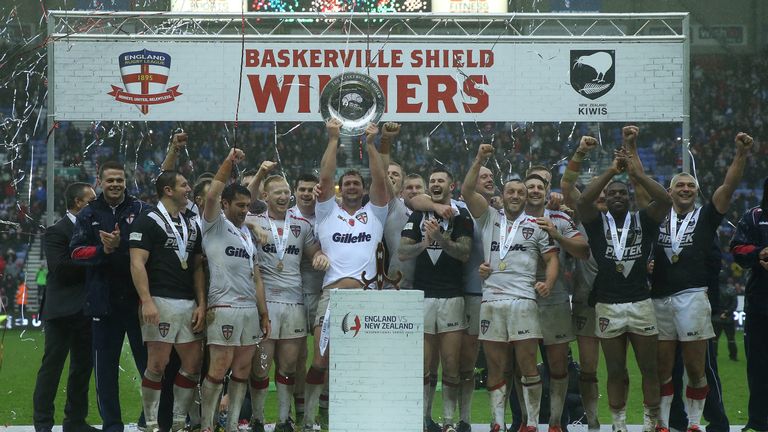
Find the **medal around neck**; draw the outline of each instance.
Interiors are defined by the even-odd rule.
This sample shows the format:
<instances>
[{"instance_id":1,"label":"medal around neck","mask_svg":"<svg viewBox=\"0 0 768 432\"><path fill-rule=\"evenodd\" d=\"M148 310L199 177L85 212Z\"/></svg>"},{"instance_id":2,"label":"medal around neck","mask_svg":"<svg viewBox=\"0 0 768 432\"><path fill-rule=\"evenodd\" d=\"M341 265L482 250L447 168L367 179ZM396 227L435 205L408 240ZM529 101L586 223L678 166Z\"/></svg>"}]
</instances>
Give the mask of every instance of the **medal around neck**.
<instances>
[{"instance_id":1,"label":"medal around neck","mask_svg":"<svg viewBox=\"0 0 768 432\"><path fill-rule=\"evenodd\" d=\"M341 135L358 136L363 134L369 123L377 123L382 116L385 106L384 92L376 80L364 74L355 72L346 72L332 78L324 88L320 97L320 110L325 121L335 118L342 122Z\"/></svg>"}]
</instances>

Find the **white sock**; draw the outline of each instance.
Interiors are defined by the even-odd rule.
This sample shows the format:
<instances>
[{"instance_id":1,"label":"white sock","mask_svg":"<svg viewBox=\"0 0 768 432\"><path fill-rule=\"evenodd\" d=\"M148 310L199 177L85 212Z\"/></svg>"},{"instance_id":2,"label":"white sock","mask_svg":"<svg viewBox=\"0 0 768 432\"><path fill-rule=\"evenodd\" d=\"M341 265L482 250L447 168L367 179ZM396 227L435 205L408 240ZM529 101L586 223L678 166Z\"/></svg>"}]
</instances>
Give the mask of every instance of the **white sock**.
<instances>
[{"instance_id":1,"label":"white sock","mask_svg":"<svg viewBox=\"0 0 768 432\"><path fill-rule=\"evenodd\" d=\"M147 425L147 429L151 432L153 427L157 427L157 420L162 384L162 373L158 374L152 372L147 368L144 373L141 385L141 389L143 408Z\"/></svg>"},{"instance_id":2,"label":"white sock","mask_svg":"<svg viewBox=\"0 0 768 432\"><path fill-rule=\"evenodd\" d=\"M526 407L525 406L524 396L523 391L523 387L520 380L513 377L509 382L511 382L517 397L518 404L521 408L521 425L527 425L528 421L528 417L527 410L522 408ZM507 394L507 400L509 400L509 394Z\"/></svg>"},{"instance_id":3,"label":"white sock","mask_svg":"<svg viewBox=\"0 0 768 432\"><path fill-rule=\"evenodd\" d=\"M550 410L549 425L553 426L556 425L560 425L560 421L568 388L568 375L566 372L566 375L560 378L550 377L550 387L549 391L550 397Z\"/></svg>"},{"instance_id":4,"label":"white sock","mask_svg":"<svg viewBox=\"0 0 768 432\"><path fill-rule=\"evenodd\" d=\"M613 431L620 430L627 431L626 420L626 404L620 408L615 408L609 404L609 408L612 416Z\"/></svg>"},{"instance_id":5,"label":"white sock","mask_svg":"<svg viewBox=\"0 0 768 432\"><path fill-rule=\"evenodd\" d=\"M451 382L446 380L446 376L443 376L443 387L442 391L443 403L443 420L444 424L454 424L454 416L458 398L459 389L460 389L458 380Z\"/></svg>"},{"instance_id":6,"label":"white sock","mask_svg":"<svg viewBox=\"0 0 768 432\"><path fill-rule=\"evenodd\" d=\"M706 399L709 389L706 376L703 376L690 382L686 390L686 398L689 423L689 427L694 426L698 426L700 423Z\"/></svg>"},{"instance_id":7,"label":"white sock","mask_svg":"<svg viewBox=\"0 0 768 432\"><path fill-rule=\"evenodd\" d=\"M660 385L660 397L659 426L666 428L669 428L669 420L672 402L674 394L674 386L672 382L672 377L670 377Z\"/></svg>"},{"instance_id":8,"label":"white sock","mask_svg":"<svg viewBox=\"0 0 768 432\"><path fill-rule=\"evenodd\" d=\"M305 402L304 425L314 425L319 404L320 395L323 389L324 377L325 370L316 368L313 365L309 370L306 376L305 383Z\"/></svg>"},{"instance_id":9,"label":"white sock","mask_svg":"<svg viewBox=\"0 0 768 432\"><path fill-rule=\"evenodd\" d=\"M492 387L488 388L490 399L491 414L493 423L502 426L502 430L505 430L505 417L506 397L505 399L506 391L506 382L502 380L502 382Z\"/></svg>"},{"instance_id":10,"label":"white sock","mask_svg":"<svg viewBox=\"0 0 768 432\"><path fill-rule=\"evenodd\" d=\"M581 373L579 381L579 388L582 401L585 411L588 423L588 428L593 430L601 428L598 417L598 402L599 394L597 378L595 374L591 374Z\"/></svg>"},{"instance_id":11,"label":"white sock","mask_svg":"<svg viewBox=\"0 0 768 432\"><path fill-rule=\"evenodd\" d=\"M269 379L268 377L257 377L250 379L251 406L252 410L251 417L251 421L257 421L263 424L264 422L264 407L266 398L268 393Z\"/></svg>"},{"instance_id":12,"label":"white sock","mask_svg":"<svg viewBox=\"0 0 768 432\"><path fill-rule=\"evenodd\" d=\"M659 406L649 406L644 404L644 417L643 432L654 432L659 422Z\"/></svg>"},{"instance_id":13,"label":"white sock","mask_svg":"<svg viewBox=\"0 0 768 432\"><path fill-rule=\"evenodd\" d=\"M284 423L290 416L291 403L295 381L294 376L290 376L278 373L275 378L277 390L278 402L279 407L278 414L278 423Z\"/></svg>"},{"instance_id":14,"label":"white sock","mask_svg":"<svg viewBox=\"0 0 768 432\"><path fill-rule=\"evenodd\" d=\"M201 423L201 397L199 385L196 386L193 392L193 400L189 407L188 414L191 426L199 426ZM198 378L197 383L200 382Z\"/></svg>"},{"instance_id":15,"label":"white sock","mask_svg":"<svg viewBox=\"0 0 768 432\"><path fill-rule=\"evenodd\" d=\"M459 406L460 416L460 420L468 424L471 424L471 414L472 400L475 387L474 376L474 371L461 373Z\"/></svg>"},{"instance_id":16,"label":"white sock","mask_svg":"<svg viewBox=\"0 0 768 432\"><path fill-rule=\"evenodd\" d=\"M542 386L541 379L539 375L533 376L522 376L521 381L523 388L523 393L525 408L527 415L527 425L530 426L537 427L538 423L542 390Z\"/></svg>"},{"instance_id":17,"label":"white sock","mask_svg":"<svg viewBox=\"0 0 768 432\"><path fill-rule=\"evenodd\" d=\"M185 427L187 415L193 404L198 382L200 377L198 374L190 374L180 369L174 380L173 393L174 398L173 411L173 421L172 430L175 431Z\"/></svg>"},{"instance_id":18,"label":"white sock","mask_svg":"<svg viewBox=\"0 0 768 432\"><path fill-rule=\"evenodd\" d=\"M248 382L247 378L240 379L231 374L227 390L227 393L229 397L229 405L226 432L236 432L238 427L241 408L245 398L245 394L248 388Z\"/></svg>"},{"instance_id":19,"label":"white sock","mask_svg":"<svg viewBox=\"0 0 768 432\"><path fill-rule=\"evenodd\" d=\"M208 429L213 430L213 426L219 401L223 387L223 381L214 379L207 375L201 386L201 430L205 430Z\"/></svg>"}]
</instances>

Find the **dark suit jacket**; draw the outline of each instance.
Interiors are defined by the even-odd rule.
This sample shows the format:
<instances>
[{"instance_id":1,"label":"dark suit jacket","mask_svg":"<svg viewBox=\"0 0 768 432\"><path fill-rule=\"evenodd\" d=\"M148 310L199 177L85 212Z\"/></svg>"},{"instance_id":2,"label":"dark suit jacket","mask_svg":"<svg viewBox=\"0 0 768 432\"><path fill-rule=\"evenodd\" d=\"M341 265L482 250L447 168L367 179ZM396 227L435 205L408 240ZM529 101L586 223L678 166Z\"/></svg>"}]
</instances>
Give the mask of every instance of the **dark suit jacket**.
<instances>
[{"instance_id":1,"label":"dark suit jacket","mask_svg":"<svg viewBox=\"0 0 768 432\"><path fill-rule=\"evenodd\" d=\"M86 269L81 265L72 260L69 247L75 225L65 216L55 224L46 229L44 240L45 253L49 270L46 290L44 294L41 309L41 315L43 319L52 319L72 315L79 312L83 309L86 293L85 285Z\"/></svg>"}]
</instances>

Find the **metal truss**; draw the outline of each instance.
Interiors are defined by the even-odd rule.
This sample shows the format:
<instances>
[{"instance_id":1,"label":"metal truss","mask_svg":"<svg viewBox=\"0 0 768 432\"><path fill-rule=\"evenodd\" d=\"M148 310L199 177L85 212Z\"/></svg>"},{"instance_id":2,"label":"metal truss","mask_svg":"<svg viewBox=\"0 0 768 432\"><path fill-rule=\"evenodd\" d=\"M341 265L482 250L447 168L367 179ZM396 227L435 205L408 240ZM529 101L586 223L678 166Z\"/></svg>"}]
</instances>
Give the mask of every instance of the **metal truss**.
<instances>
[{"instance_id":1,"label":"metal truss","mask_svg":"<svg viewBox=\"0 0 768 432\"><path fill-rule=\"evenodd\" d=\"M169 12L90 12L50 11L49 34L55 39L142 40L161 39L165 41L240 40L296 41L301 40L367 42L433 40L504 42L591 41L631 42L668 41L682 42L686 39L688 13L608 14L563 13L559 14L517 13L503 14L365 13L313 13L309 12L287 13L254 12L242 14L173 13Z\"/></svg>"}]
</instances>

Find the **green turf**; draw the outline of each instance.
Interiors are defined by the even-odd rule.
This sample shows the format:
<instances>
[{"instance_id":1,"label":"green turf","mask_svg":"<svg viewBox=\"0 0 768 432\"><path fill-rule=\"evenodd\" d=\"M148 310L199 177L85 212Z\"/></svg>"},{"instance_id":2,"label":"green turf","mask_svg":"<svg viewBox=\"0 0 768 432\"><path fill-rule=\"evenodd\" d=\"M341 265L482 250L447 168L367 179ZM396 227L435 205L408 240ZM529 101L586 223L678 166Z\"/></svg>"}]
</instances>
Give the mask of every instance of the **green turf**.
<instances>
[{"instance_id":1,"label":"green turf","mask_svg":"<svg viewBox=\"0 0 768 432\"><path fill-rule=\"evenodd\" d=\"M0 370L0 425L32 425L32 396L37 372L43 353L44 336L40 330L31 330L23 333L17 330L8 330L5 334L2 366ZM724 401L731 424L745 424L747 419L746 409L748 393L746 384L743 342L743 334L738 332L739 362L733 362L728 359L725 339L721 340L718 360L723 384ZM121 359L120 390L124 421L128 423L135 422L140 412L140 381L126 344ZM642 422L642 400L639 374L630 350L628 357L631 383L628 416L629 423L638 424ZM476 390L473 403L473 423L487 423L490 417L487 391ZM600 402L600 419L605 425L610 423L605 386L605 362L602 358L599 373L601 397ZM65 379L59 385L56 403L56 422L61 423L65 394ZM92 380L90 400L89 423L101 424L96 405L95 393ZM266 404L267 421L274 421L276 413L275 393L271 393ZM437 419L441 410L441 394L436 395L433 411ZM572 349L577 350L575 342Z\"/></svg>"}]
</instances>

